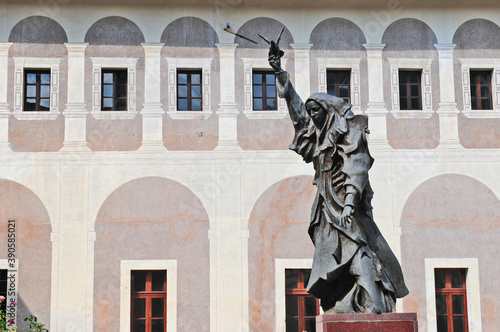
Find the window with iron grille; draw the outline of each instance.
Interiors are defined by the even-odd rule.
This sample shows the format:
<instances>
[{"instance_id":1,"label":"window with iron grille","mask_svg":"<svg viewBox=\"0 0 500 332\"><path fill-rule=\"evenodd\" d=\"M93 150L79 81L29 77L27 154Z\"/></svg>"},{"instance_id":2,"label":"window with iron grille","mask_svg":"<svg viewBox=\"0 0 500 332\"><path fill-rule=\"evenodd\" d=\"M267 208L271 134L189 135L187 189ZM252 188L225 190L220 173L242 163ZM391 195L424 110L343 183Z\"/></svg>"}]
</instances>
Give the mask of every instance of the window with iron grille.
<instances>
[{"instance_id":1,"label":"window with iron grille","mask_svg":"<svg viewBox=\"0 0 500 332\"><path fill-rule=\"evenodd\" d=\"M276 90L275 73L268 71L260 71L254 70L252 74L253 102L253 110L257 111L266 110L277 110L277 94Z\"/></svg>"},{"instance_id":2,"label":"window with iron grille","mask_svg":"<svg viewBox=\"0 0 500 332\"><path fill-rule=\"evenodd\" d=\"M202 111L202 70L177 70L177 109L180 111Z\"/></svg>"},{"instance_id":3,"label":"window with iron grille","mask_svg":"<svg viewBox=\"0 0 500 332\"><path fill-rule=\"evenodd\" d=\"M102 69L102 96L101 111L127 111L127 69Z\"/></svg>"},{"instance_id":4,"label":"window with iron grille","mask_svg":"<svg viewBox=\"0 0 500 332\"><path fill-rule=\"evenodd\" d=\"M351 74L350 70L327 70L326 76L327 82L327 93L334 96L344 99L346 102L350 102L350 78Z\"/></svg>"},{"instance_id":5,"label":"window with iron grille","mask_svg":"<svg viewBox=\"0 0 500 332\"><path fill-rule=\"evenodd\" d=\"M50 111L50 70L36 70L26 69L24 72L25 75L24 79L24 106L23 111Z\"/></svg>"},{"instance_id":6,"label":"window with iron grille","mask_svg":"<svg viewBox=\"0 0 500 332\"><path fill-rule=\"evenodd\" d=\"M470 70L470 75L471 109L476 110L491 110L492 108L491 78L491 71L487 71L481 70L482 71Z\"/></svg>"},{"instance_id":7,"label":"window with iron grille","mask_svg":"<svg viewBox=\"0 0 500 332\"><path fill-rule=\"evenodd\" d=\"M466 289L466 269L434 269L435 277L436 302L437 332L468 332L467 306Z\"/></svg>"},{"instance_id":8,"label":"window with iron grille","mask_svg":"<svg viewBox=\"0 0 500 332\"><path fill-rule=\"evenodd\" d=\"M302 331L312 332L316 331L315 325L316 317L320 312L318 299L307 293L306 289L310 274L310 269L285 269L286 301L286 331L289 332L304 332Z\"/></svg>"},{"instance_id":9,"label":"window with iron grille","mask_svg":"<svg viewBox=\"0 0 500 332\"><path fill-rule=\"evenodd\" d=\"M400 105L400 110L422 110L422 104L421 75L422 77L421 71L413 71L399 70L399 83Z\"/></svg>"},{"instance_id":10,"label":"window with iron grille","mask_svg":"<svg viewBox=\"0 0 500 332\"><path fill-rule=\"evenodd\" d=\"M131 332L166 332L167 302L167 292L166 294L167 285L166 270L148 270L146 271L131 271L131 280L132 284L131 297Z\"/></svg>"}]
</instances>

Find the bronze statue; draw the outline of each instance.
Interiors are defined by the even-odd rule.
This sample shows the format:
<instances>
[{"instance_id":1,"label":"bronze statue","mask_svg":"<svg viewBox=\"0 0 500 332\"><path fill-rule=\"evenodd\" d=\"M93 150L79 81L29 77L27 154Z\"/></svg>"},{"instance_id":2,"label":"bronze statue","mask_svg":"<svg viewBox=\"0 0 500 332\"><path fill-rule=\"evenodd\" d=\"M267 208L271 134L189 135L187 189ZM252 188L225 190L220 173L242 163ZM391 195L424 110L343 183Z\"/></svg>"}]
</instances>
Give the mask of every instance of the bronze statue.
<instances>
[{"instance_id":1,"label":"bronze statue","mask_svg":"<svg viewBox=\"0 0 500 332\"><path fill-rule=\"evenodd\" d=\"M408 294L399 263L373 220L371 201L373 194L368 177L368 172L374 161L368 150L366 135L368 131L368 117L364 115L355 115L351 110L351 104L340 98L323 93L314 93L304 103L293 88L288 73L281 68L281 58L283 54L276 41L268 41L270 45L268 62L275 71L277 87L279 96L286 99L291 119L295 129L295 136L289 148L302 156L306 163L313 163L315 174L313 184L317 186L317 193L313 204L310 224L308 232L315 246L313 265L307 288L308 292L321 300L321 305L325 313L379 313L394 312L396 299Z\"/></svg>"}]
</instances>

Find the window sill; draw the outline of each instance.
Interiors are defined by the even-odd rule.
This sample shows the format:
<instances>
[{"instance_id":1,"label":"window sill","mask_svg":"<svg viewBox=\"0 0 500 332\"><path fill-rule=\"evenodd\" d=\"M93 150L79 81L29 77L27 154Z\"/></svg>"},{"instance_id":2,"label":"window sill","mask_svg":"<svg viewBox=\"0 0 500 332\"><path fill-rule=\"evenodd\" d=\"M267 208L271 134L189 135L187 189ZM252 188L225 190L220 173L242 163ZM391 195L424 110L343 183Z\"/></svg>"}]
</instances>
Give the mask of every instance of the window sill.
<instances>
[{"instance_id":1,"label":"window sill","mask_svg":"<svg viewBox=\"0 0 500 332\"><path fill-rule=\"evenodd\" d=\"M168 111L167 113L171 118L176 120L179 119L189 120L194 119L208 119L212 113L207 111Z\"/></svg>"},{"instance_id":2,"label":"window sill","mask_svg":"<svg viewBox=\"0 0 500 332\"><path fill-rule=\"evenodd\" d=\"M91 114L95 119L100 120L126 120L135 118L137 112L127 111L92 111Z\"/></svg>"},{"instance_id":3,"label":"window sill","mask_svg":"<svg viewBox=\"0 0 500 332\"><path fill-rule=\"evenodd\" d=\"M60 112L49 111L47 112L33 112L16 111L12 112L13 116L18 120L55 120L60 114Z\"/></svg>"},{"instance_id":4,"label":"window sill","mask_svg":"<svg viewBox=\"0 0 500 332\"><path fill-rule=\"evenodd\" d=\"M468 118L500 118L500 110L463 110L462 113Z\"/></svg>"},{"instance_id":5,"label":"window sill","mask_svg":"<svg viewBox=\"0 0 500 332\"><path fill-rule=\"evenodd\" d=\"M428 119L432 117L432 115L436 112L433 110L392 110L391 113L396 119Z\"/></svg>"},{"instance_id":6,"label":"window sill","mask_svg":"<svg viewBox=\"0 0 500 332\"><path fill-rule=\"evenodd\" d=\"M244 111L243 114L249 119L282 119L286 117L287 113L280 110L275 110L271 111Z\"/></svg>"}]
</instances>

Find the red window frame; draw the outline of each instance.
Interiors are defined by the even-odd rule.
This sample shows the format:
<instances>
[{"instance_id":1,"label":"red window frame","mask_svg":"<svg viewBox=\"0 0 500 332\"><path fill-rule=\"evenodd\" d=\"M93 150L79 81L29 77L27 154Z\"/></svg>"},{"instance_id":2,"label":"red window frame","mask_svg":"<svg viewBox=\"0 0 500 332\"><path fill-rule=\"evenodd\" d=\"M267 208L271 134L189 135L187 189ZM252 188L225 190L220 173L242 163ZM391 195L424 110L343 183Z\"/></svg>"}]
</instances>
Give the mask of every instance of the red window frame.
<instances>
[{"instance_id":1,"label":"red window frame","mask_svg":"<svg viewBox=\"0 0 500 332\"><path fill-rule=\"evenodd\" d=\"M167 275L165 270L157 271L159 270L148 270L144 271L140 270L131 271L131 332L134 332L134 321L145 321L145 332L151 332L153 321L163 320L163 332L167 332ZM152 291L152 276L154 272L163 272L164 274L163 291ZM163 311L163 317L152 317L152 299L163 299L164 306ZM134 299L145 299L145 317L138 317L134 318ZM134 277L139 273L146 273L145 290L137 291L135 290Z\"/></svg>"},{"instance_id":2,"label":"red window frame","mask_svg":"<svg viewBox=\"0 0 500 332\"><path fill-rule=\"evenodd\" d=\"M399 70L399 82L400 104L400 110L422 110L422 95L421 80L422 72L418 70Z\"/></svg>"},{"instance_id":3,"label":"red window frame","mask_svg":"<svg viewBox=\"0 0 500 332\"><path fill-rule=\"evenodd\" d=\"M492 110L492 95L491 78L492 74L491 71L485 70L470 70L470 79L471 101L471 108L474 110Z\"/></svg>"},{"instance_id":4,"label":"red window frame","mask_svg":"<svg viewBox=\"0 0 500 332\"><path fill-rule=\"evenodd\" d=\"M277 110L278 108L277 90L276 86L275 75L272 71L254 70L252 73L253 109L255 111L273 110ZM268 102L274 102L274 107L268 104ZM258 105L260 101L260 106Z\"/></svg>"},{"instance_id":5,"label":"red window frame","mask_svg":"<svg viewBox=\"0 0 500 332\"><path fill-rule=\"evenodd\" d=\"M456 332L461 331L468 332L468 321L466 287L466 269L435 269L435 281L436 303L437 327L437 332ZM463 329L457 328L455 331L455 320L459 325L463 318ZM442 282L444 278L444 285Z\"/></svg>"},{"instance_id":6,"label":"red window frame","mask_svg":"<svg viewBox=\"0 0 500 332\"><path fill-rule=\"evenodd\" d=\"M315 332L315 323L316 316L320 314L319 299L315 298L306 291L307 284L310 273L310 269L285 269L286 289L285 293L286 301L286 332L292 332L296 331L301 332L305 331L310 332ZM314 299L316 304L316 309L314 315L306 315L306 301L311 298ZM290 303L295 303L291 301L295 298L297 299L297 315L291 313L292 309L288 307ZM313 321L312 329L306 331L306 320ZM293 320L297 320L298 322L298 330L294 328L297 326L289 323ZM298 282L295 284L295 279Z\"/></svg>"},{"instance_id":7,"label":"red window frame","mask_svg":"<svg viewBox=\"0 0 500 332\"><path fill-rule=\"evenodd\" d=\"M350 82L351 70L327 70L326 77L327 75L327 93L333 96L337 96L337 97L341 98L347 102L350 102ZM347 88L347 92L345 92L345 88Z\"/></svg>"}]
</instances>

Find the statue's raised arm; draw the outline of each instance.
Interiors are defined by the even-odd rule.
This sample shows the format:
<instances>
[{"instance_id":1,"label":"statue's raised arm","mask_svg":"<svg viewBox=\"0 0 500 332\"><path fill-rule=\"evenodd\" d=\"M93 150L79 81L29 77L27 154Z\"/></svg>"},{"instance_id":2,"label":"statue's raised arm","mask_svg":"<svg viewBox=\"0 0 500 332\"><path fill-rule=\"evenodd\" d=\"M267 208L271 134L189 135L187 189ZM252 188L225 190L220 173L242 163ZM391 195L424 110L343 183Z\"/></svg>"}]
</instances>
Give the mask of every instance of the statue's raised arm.
<instances>
[{"instance_id":1,"label":"statue's raised arm","mask_svg":"<svg viewBox=\"0 0 500 332\"><path fill-rule=\"evenodd\" d=\"M265 40L269 45L268 61L270 65L275 71L278 95L286 100L289 111L289 113L296 130L302 128L307 127L309 122L309 116L307 115L305 106L302 100L293 87L289 79L289 74L281 68L281 59L284 53L279 47L279 42L283 29L282 29L279 36L276 41L270 40L259 34L259 36Z\"/></svg>"}]
</instances>

